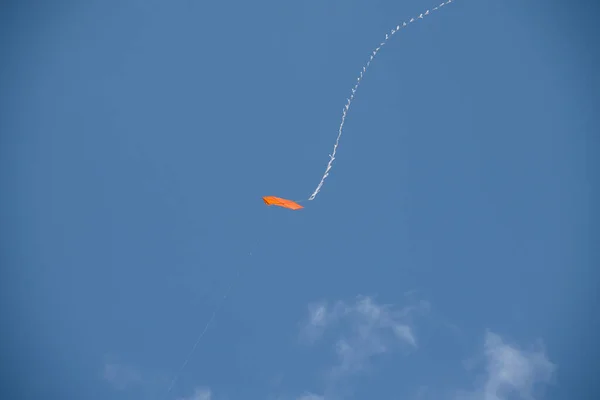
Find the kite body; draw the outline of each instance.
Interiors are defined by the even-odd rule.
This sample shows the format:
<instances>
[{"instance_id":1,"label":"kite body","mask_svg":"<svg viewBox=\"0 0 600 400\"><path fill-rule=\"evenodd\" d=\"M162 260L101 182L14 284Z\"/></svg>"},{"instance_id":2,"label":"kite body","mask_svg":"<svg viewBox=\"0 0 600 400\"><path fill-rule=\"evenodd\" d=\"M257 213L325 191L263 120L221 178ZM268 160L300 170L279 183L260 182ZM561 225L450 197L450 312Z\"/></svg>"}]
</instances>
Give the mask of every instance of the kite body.
<instances>
[{"instance_id":1,"label":"kite body","mask_svg":"<svg viewBox=\"0 0 600 400\"><path fill-rule=\"evenodd\" d=\"M298 210L303 208L304 207L291 200L289 200L273 196L265 196L264 198L263 196L263 201L269 206L273 205L282 207L287 208L293 210Z\"/></svg>"}]
</instances>

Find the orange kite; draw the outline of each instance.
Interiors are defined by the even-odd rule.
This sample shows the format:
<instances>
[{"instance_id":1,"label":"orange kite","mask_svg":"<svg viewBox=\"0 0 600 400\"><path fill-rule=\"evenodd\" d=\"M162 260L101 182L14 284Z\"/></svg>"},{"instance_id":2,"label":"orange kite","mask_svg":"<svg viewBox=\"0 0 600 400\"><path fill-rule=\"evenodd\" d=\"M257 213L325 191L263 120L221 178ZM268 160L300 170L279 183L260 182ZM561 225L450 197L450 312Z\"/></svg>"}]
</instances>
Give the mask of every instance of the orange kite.
<instances>
[{"instance_id":1,"label":"orange kite","mask_svg":"<svg viewBox=\"0 0 600 400\"><path fill-rule=\"evenodd\" d=\"M294 210L302 209L304 207L291 200L289 200L273 196L265 196L264 198L263 196L263 201L269 206L273 205L282 207Z\"/></svg>"}]
</instances>

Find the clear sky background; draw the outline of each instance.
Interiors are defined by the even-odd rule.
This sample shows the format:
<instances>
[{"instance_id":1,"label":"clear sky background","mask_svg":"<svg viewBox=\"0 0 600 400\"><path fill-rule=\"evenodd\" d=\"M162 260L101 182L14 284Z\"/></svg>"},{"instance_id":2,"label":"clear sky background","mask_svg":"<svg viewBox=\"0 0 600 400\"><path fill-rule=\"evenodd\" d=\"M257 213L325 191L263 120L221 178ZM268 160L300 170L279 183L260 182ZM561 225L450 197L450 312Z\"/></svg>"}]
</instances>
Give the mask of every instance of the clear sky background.
<instances>
[{"instance_id":1,"label":"clear sky background","mask_svg":"<svg viewBox=\"0 0 600 400\"><path fill-rule=\"evenodd\" d=\"M299 212L264 206L261 195L306 199L319 183L332 149L345 100L368 56L390 29L437 4L426 0L313 0L295 1L93 0L85 1L10 2L2 6L0 108L2 392L11 399L162 400L311 400L364 399L453 400L582 399L596 373L598 280L593 226L598 125L598 49L594 46L596 5L590 2L458 0L395 35L376 57L352 103L334 167L320 194ZM166 392L170 382L231 282L235 283L170 394Z\"/></svg>"}]
</instances>

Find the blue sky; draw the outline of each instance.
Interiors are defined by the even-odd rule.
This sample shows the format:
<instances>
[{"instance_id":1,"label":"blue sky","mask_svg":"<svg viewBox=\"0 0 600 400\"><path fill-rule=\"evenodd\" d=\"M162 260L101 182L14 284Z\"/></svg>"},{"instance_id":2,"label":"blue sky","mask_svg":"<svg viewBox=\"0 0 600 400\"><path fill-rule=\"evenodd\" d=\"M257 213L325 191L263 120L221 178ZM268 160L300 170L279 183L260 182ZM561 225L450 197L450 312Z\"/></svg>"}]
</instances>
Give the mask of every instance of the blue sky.
<instances>
[{"instance_id":1,"label":"blue sky","mask_svg":"<svg viewBox=\"0 0 600 400\"><path fill-rule=\"evenodd\" d=\"M145 0L22 3L4 6L0 114L2 212L2 314L3 390L15 398L77 399L296 400L376 399L459 400L568 399L583 390L594 372L588 361L598 326L593 310L598 279L592 268L594 157L597 131L597 49L592 48L592 15L556 2L458 0L395 35L381 51L364 78L349 112L335 164L319 196L295 212L263 205L261 195L306 199L318 184L331 152L345 102L364 62L389 30L437 4L423 0L241 1L219 2ZM222 306L170 394L167 387L218 303Z\"/></svg>"}]
</instances>

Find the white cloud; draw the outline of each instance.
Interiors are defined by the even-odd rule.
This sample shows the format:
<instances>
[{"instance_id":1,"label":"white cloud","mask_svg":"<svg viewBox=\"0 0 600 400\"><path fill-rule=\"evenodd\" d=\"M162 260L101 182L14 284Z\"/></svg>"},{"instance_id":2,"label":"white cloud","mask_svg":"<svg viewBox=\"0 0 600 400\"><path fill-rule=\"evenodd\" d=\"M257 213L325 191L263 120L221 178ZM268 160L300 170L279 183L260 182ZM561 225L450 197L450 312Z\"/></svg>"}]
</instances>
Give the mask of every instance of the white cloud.
<instances>
[{"instance_id":1,"label":"white cloud","mask_svg":"<svg viewBox=\"0 0 600 400\"><path fill-rule=\"evenodd\" d=\"M205 387L200 387L195 389L194 393L190 396L188 397L182 398L179 400L211 400L212 398L212 393L210 389Z\"/></svg>"},{"instance_id":2,"label":"white cloud","mask_svg":"<svg viewBox=\"0 0 600 400\"><path fill-rule=\"evenodd\" d=\"M309 305L309 313L308 320L305 324L304 328L301 333L304 339L310 342L314 342L320 338L326 328L337 319L336 315L340 314L334 310L329 310L326 303L315 303Z\"/></svg>"},{"instance_id":3,"label":"white cloud","mask_svg":"<svg viewBox=\"0 0 600 400\"><path fill-rule=\"evenodd\" d=\"M504 393L517 392L523 399L533 399L533 386L537 383L549 383L557 367L549 361L543 350L527 351L520 350L505 343L499 335L488 332L485 339L485 354L487 358L487 365L488 379L484 388L484 400L497 400L505 398Z\"/></svg>"},{"instance_id":4,"label":"white cloud","mask_svg":"<svg viewBox=\"0 0 600 400\"><path fill-rule=\"evenodd\" d=\"M413 320L415 316L429 310L429 303L423 302L399 309L388 305L378 304L372 297L359 296L354 303L339 302L330 304L323 302L310 305L308 316L304 322L303 334L313 345L318 341L328 343L331 339L337 362L330 367L323 395L309 393L297 398L297 400L319 400L348 397L348 385L339 386L343 383L355 382L346 378L355 378L359 374L369 370L372 363L378 356L403 348L414 349L418 346ZM489 400L539 400L542 391L553 379L557 367L550 360L541 345L525 349L514 344L507 343L500 335L487 331L484 337L484 342L480 357L479 367L483 367L481 375L476 380L472 390L460 391L450 388L439 390L432 387L421 387L416 395L415 399ZM471 373L475 371L475 364L466 369ZM341 397L339 389L347 391Z\"/></svg>"},{"instance_id":5,"label":"white cloud","mask_svg":"<svg viewBox=\"0 0 600 400\"><path fill-rule=\"evenodd\" d=\"M485 336L484 349L484 355L486 362L486 371L485 378L481 385L473 392L460 394L459 399L480 400L504 400L513 399L515 395L520 399L529 400L535 400L534 392L536 388L540 388L544 385L550 383L557 367L550 361L542 348L527 351L508 344L497 334L488 331Z\"/></svg>"},{"instance_id":6,"label":"white cloud","mask_svg":"<svg viewBox=\"0 0 600 400\"><path fill-rule=\"evenodd\" d=\"M130 366L117 363L105 363L103 371L103 378L111 384L115 388L119 390L123 390L133 386L139 385L142 381L141 373L135 368Z\"/></svg>"},{"instance_id":7,"label":"white cloud","mask_svg":"<svg viewBox=\"0 0 600 400\"><path fill-rule=\"evenodd\" d=\"M306 393L298 398L297 400L324 400L324 396L319 395L312 393Z\"/></svg>"},{"instance_id":8,"label":"white cloud","mask_svg":"<svg viewBox=\"0 0 600 400\"><path fill-rule=\"evenodd\" d=\"M330 305L325 302L311 304L302 332L302 337L312 344L319 340L325 341L325 334L333 341L332 345L337 362L329 368L327 376L327 389L324 397L330 398L329 394L341 380L368 371L376 357L404 348L413 349L417 347L417 340L412 323L412 319L416 313L427 308L427 303L420 303L416 305L398 309L389 305L378 304L373 298L366 296L358 296L354 303L338 302ZM323 396L312 394L299 398L303 400L324 400Z\"/></svg>"}]
</instances>

